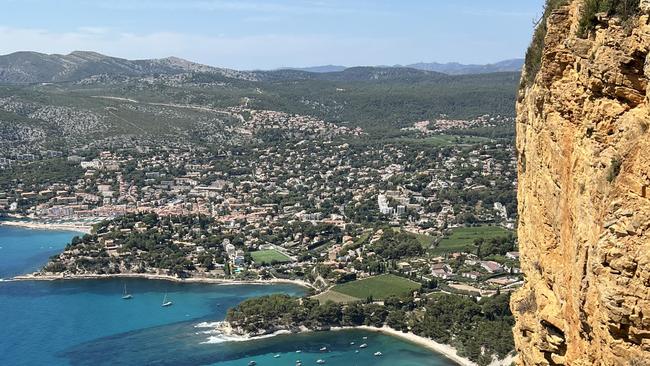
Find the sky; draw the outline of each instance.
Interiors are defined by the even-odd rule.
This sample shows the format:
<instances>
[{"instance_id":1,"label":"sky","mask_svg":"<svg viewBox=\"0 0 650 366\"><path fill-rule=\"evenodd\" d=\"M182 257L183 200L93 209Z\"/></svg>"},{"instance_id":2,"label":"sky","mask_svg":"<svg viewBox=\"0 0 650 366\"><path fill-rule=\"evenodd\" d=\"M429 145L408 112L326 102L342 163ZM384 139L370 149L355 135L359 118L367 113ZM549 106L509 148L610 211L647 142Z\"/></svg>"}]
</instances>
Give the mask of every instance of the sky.
<instances>
[{"instance_id":1,"label":"sky","mask_svg":"<svg viewBox=\"0 0 650 366\"><path fill-rule=\"evenodd\" d=\"M22 51L66 54L75 50L95 51L113 56L131 59L159 58L174 56L214 66L245 70L311 66L332 64L345 66L409 64L419 62L454 62L482 64L523 57L531 36L535 19L540 17L544 0L0 0L0 54Z\"/></svg>"}]
</instances>

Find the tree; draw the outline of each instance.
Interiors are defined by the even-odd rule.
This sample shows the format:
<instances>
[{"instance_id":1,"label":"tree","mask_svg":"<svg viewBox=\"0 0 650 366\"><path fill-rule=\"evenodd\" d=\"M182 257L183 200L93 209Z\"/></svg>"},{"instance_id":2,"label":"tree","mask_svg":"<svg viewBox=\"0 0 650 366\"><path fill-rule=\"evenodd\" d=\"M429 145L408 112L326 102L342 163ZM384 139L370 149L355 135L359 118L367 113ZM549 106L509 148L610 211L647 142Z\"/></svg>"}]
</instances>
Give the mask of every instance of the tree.
<instances>
[{"instance_id":1,"label":"tree","mask_svg":"<svg viewBox=\"0 0 650 366\"><path fill-rule=\"evenodd\" d=\"M397 330L404 331L408 330L406 319L406 313L402 310L393 310L387 315L386 320L386 324L390 327Z\"/></svg>"}]
</instances>

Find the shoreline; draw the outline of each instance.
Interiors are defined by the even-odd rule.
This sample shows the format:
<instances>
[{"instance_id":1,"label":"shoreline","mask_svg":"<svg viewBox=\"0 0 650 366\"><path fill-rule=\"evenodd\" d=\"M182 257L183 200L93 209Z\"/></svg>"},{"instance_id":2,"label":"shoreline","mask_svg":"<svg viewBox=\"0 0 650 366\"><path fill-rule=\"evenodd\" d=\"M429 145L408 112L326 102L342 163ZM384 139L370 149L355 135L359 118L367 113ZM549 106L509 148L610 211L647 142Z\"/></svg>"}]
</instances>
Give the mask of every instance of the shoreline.
<instances>
[{"instance_id":1,"label":"shoreline","mask_svg":"<svg viewBox=\"0 0 650 366\"><path fill-rule=\"evenodd\" d=\"M92 231L92 226L85 223L76 222L64 223L50 223L35 221L9 220L0 220L0 226L8 226L25 228L30 229L48 230L67 231L71 231L88 234Z\"/></svg>"},{"instance_id":2,"label":"shoreline","mask_svg":"<svg viewBox=\"0 0 650 366\"><path fill-rule=\"evenodd\" d=\"M459 356L457 350L453 346L436 342L435 340L417 335L411 332L403 332L392 328L388 326L378 327L364 325L356 326L344 326L332 327L320 330L314 329L309 329L303 326L298 331L280 330L267 334L258 335L242 334L233 334L230 324L226 321L221 321L212 323L205 322L195 325L195 328L205 328L212 329L201 333L212 335L203 343L210 344L229 342L242 342L258 340L283 335L290 335L305 334L315 332L331 332L353 330L359 330L378 333L414 344L450 360L460 366L478 366L476 363L465 357ZM502 360L495 360L488 366L510 366L514 360L514 356L510 355Z\"/></svg>"},{"instance_id":3,"label":"shoreline","mask_svg":"<svg viewBox=\"0 0 650 366\"><path fill-rule=\"evenodd\" d=\"M439 343L431 339L417 335L413 333L409 332L406 333L386 326L380 327L362 325L360 326L332 327L330 331L351 330L362 330L379 333L404 340L422 347L441 355L461 366L477 366L477 364L466 358L458 355L457 350L450 345Z\"/></svg>"},{"instance_id":4,"label":"shoreline","mask_svg":"<svg viewBox=\"0 0 650 366\"><path fill-rule=\"evenodd\" d=\"M180 278L168 275L130 273L114 274L97 274L75 275L43 275L34 273L23 275L15 276L10 279L14 281L55 281L78 280L96 280L120 278L142 279L151 280L159 280L180 283L197 283L210 284L233 285L263 285L290 284L306 288L314 288L311 284L301 280L278 279L260 280L240 280L213 278L199 278L195 277L185 278Z\"/></svg>"}]
</instances>

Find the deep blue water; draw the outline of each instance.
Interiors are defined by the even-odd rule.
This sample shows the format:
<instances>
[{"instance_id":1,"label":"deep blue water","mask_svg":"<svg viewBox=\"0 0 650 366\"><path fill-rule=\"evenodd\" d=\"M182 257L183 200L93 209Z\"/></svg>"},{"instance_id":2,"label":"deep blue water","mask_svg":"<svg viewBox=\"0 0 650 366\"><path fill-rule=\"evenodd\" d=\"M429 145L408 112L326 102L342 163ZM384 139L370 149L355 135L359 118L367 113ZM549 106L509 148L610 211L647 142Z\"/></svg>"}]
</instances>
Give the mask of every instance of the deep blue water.
<instances>
[{"instance_id":1,"label":"deep blue water","mask_svg":"<svg viewBox=\"0 0 650 366\"><path fill-rule=\"evenodd\" d=\"M196 327L202 323L222 320L227 309L250 297L273 293L303 294L305 290L291 285L228 285L188 284L134 279L124 280L101 280L0 282L0 365L214 365L223 366L246 365L253 359L261 366L294 365L299 358L305 365L316 365L316 360L322 358L330 365L340 366L357 365L452 365L452 363L420 347L388 336L360 331L325 332L282 336L246 342L205 343L212 336L203 332L210 329ZM34 270L47 261L49 256L62 248L74 234L0 227L0 275L4 277ZM124 284L135 297L131 300L120 299ZM165 293L174 302L173 306L164 308L160 306ZM365 341L369 348L359 350L356 346ZM385 354L381 357L372 356L379 349ZM319 351L322 346L328 347L328 352Z\"/></svg>"}]
</instances>

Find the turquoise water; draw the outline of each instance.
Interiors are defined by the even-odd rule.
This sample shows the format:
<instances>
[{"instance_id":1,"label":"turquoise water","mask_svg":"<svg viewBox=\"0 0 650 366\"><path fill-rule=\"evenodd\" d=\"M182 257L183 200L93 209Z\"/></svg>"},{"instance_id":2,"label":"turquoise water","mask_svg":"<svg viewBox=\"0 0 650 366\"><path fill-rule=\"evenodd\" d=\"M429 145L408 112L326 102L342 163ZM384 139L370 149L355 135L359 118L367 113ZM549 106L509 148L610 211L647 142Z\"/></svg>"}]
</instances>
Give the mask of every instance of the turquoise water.
<instances>
[{"instance_id":1,"label":"turquoise water","mask_svg":"<svg viewBox=\"0 0 650 366\"><path fill-rule=\"evenodd\" d=\"M223 366L246 365L253 359L261 366L295 365L296 360L301 359L304 365L316 365L316 359L324 359L327 365L385 365L398 366L421 365L454 365L449 361L415 345L384 335L360 331L324 332L282 336L246 342L219 342L202 323L222 320L228 308L250 297L273 293L304 294L304 289L289 285L233 285L181 284L163 281L109 279L111 280L0 282L0 365L214 365ZM28 272L42 265L52 253L66 245L56 240L68 240L75 234L0 227L0 272L5 278L22 270ZM131 300L121 300L124 284L135 297ZM175 305L164 308L160 306L166 292ZM365 342L369 347L361 350L356 346ZM372 356L375 351L384 352L382 357ZM329 352L321 352L320 347L327 347Z\"/></svg>"},{"instance_id":2,"label":"turquoise water","mask_svg":"<svg viewBox=\"0 0 650 366\"><path fill-rule=\"evenodd\" d=\"M29 273L38 270L48 259L51 256L61 252L66 245L75 236L84 234L68 231L55 231L35 230L16 227L4 226L0 226L0 278L7 278L17 275Z\"/></svg>"}]
</instances>

